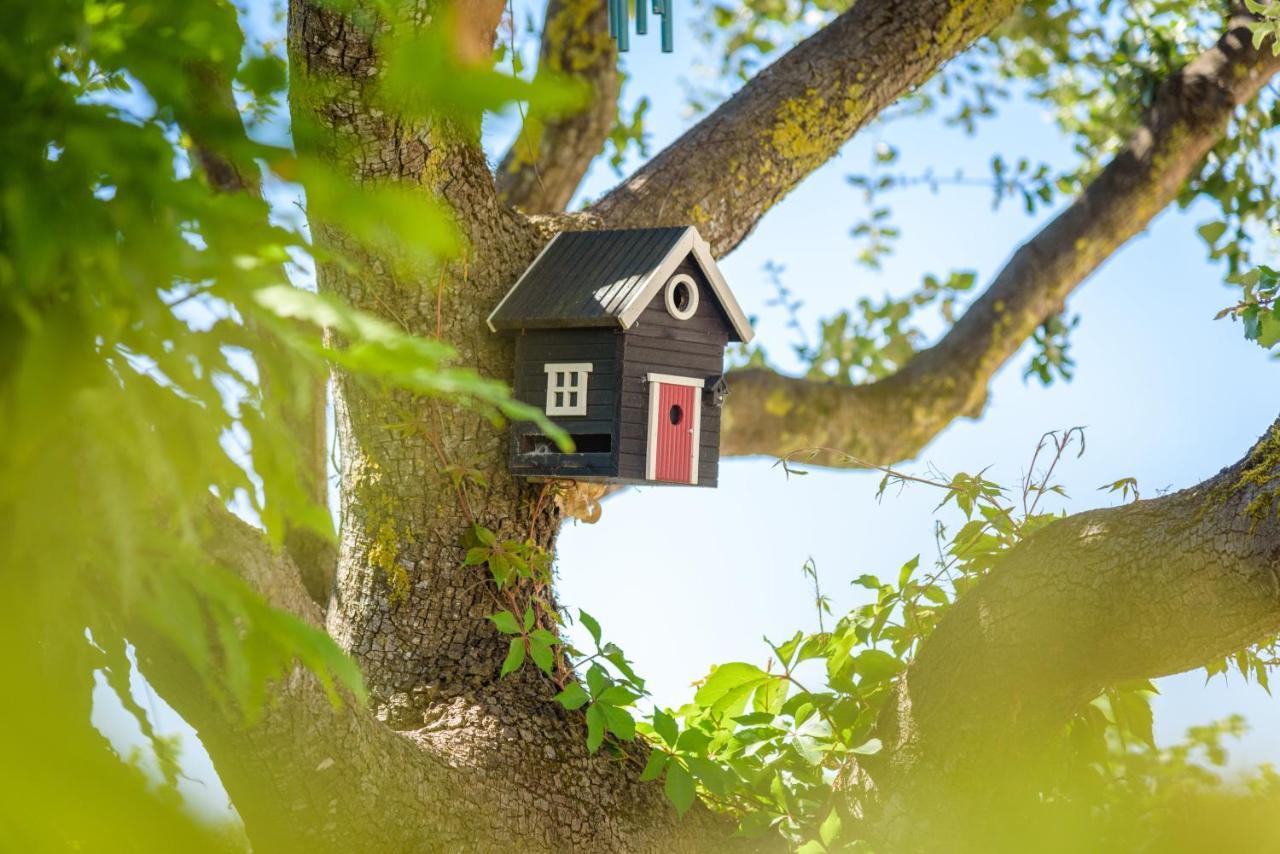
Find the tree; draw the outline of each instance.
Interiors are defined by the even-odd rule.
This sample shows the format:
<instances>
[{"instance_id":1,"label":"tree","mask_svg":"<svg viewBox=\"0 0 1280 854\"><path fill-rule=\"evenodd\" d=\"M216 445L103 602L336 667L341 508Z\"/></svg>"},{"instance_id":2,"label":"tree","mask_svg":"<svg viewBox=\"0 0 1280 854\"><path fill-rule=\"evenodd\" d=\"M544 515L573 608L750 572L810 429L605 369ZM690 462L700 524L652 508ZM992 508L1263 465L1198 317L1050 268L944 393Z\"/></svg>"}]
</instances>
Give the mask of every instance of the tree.
<instances>
[{"instance_id":1,"label":"tree","mask_svg":"<svg viewBox=\"0 0 1280 854\"><path fill-rule=\"evenodd\" d=\"M941 596L927 629L892 639L898 657L857 656L847 721L820 700L785 707L792 679L736 666L715 671L680 724L661 711L637 734L630 706L641 686L620 651L604 643L575 673L548 567L571 487L527 484L506 474L500 417L539 417L505 396L511 348L485 329L485 314L549 239L563 229L693 223L722 256L801 180L895 103L931 110L930 79L971 88L979 114L994 80L1034 78L1088 153L1072 175L996 171L996 190L1025 192L1028 207L1062 194L1072 201L1021 248L935 345L885 360L893 335L859 385L850 364L825 377L828 354L814 353L811 377L784 377L757 359L731 375L724 451L781 455L822 445L827 464L888 466L912 456L957 417L980 413L989 379L1031 335L1045 336L1043 371L1058 370L1062 304L1093 270L1168 205L1203 194L1221 201L1224 221L1203 235L1244 290L1234 311L1259 343L1276 343L1275 273L1248 269L1251 224L1271 211L1269 162L1254 162L1274 107L1258 96L1280 67L1262 11L1185 3L1170 11L1083 12L1073 5L859 0L793 46L634 174L580 212L563 211L616 125L619 76L601 4L548 0L537 79L530 84L494 73L490 55L505 6L492 0L448 6L290 0L288 98L296 154L246 135L236 102L271 111L284 89L281 63L244 52L232 11L216 4L70 5L23 11L22 41L10 39L4 85L41 117L13 135L4 219L2 374L6 592L37 605L10 625L8 679L38 685L39 702L7 712L6 733L49 733L48 706L72 739L37 738L15 750L33 770L6 819L19 839L86 843L116 810L120 840L141 826L215 846L107 754L87 721L92 671L122 680L128 641L150 681L200 732L258 850L576 849L673 851L768 847L778 839L733 837L737 787L703 735L746 709L796 725L776 738L822 745L809 782L838 792L790 830L796 843L820 821L819 846L849 832L905 850L983 827L1033 798L1058 735L1098 693L1252 650L1277 635L1279 421L1244 458L1204 483L1162 498L1052 521L1029 512L1018 523L981 477L941 484L995 542L979 559L958 536L968 581L932 594L907 571L883 602ZM325 541L322 371L328 368L341 457L337 557ZM479 113L512 99L530 104L524 130L494 173L479 146ZM312 243L268 220L258 174L303 182ZM762 32L800 28L793 7L729 19L727 62L772 51ZM84 797L104 811L48 832L40 801L91 756ZM818 640L799 639L777 655L836 659L869 634L853 617ZM320 295L282 287L282 269L301 247L315 253ZM74 215L96 239L67 249L37 231ZM1071 112L1109 88L1128 104L1101 118ZM127 90L145 93L144 121L122 122L118 99ZM257 514L265 534L226 511L235 502ZM949 62L963 53L978 69L959 83ZM84 498L52 520L70 482ZM1078 58L1074 48L1100 39L1119 46ZM1093 84L1050 71L1076 61ZM52 566L27 589L20 567ZM172 175L175 148L189 163Z\"/></svg>"}]
</instances>

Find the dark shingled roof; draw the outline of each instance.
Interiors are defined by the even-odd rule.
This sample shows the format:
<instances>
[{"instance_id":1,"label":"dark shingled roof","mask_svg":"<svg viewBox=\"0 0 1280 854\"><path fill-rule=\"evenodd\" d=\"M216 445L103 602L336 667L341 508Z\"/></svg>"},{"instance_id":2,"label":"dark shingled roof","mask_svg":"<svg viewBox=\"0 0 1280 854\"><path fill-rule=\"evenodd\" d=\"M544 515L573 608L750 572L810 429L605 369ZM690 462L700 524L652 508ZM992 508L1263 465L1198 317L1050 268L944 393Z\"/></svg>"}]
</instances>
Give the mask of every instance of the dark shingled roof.
<instances>
[{"instance_id":1,"label":"dark shingled roof","mask_svg":"<svg viewBox=\"0 0 1280 854\"><path fill-rule=\"evenodd\" d=\"M623 311L643 289L648 278L677 246L689 229L684 227L569 232L560 233L533 263L488 320L493 329L618 325Z\"/></svg>"}]
</instances>

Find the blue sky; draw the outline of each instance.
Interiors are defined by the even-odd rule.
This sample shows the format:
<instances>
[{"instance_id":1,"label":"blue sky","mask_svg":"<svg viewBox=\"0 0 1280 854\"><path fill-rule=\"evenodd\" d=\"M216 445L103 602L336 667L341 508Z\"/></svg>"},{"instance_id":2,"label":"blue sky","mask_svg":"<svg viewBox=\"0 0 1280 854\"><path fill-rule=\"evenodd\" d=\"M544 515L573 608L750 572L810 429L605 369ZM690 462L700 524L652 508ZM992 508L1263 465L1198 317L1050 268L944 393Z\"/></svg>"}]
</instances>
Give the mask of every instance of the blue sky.
<instances>
[{"instance_id":1,"label":"blue sky","mask_svg":"<svg viewBox=\"0 0 1280 854\"><path fill-rule=\"evenodd\" d=\"M837 613L861 603L866 592L848 583L862 573L892 573L911 556L933 554L932 511L939 497L921 487L876 502L877 473L817 470L789 481L769 458L722 461L719 489L634 488L608 500L598 525L569 525L561 536L557 561L560 602L592 613L631 657L661 705L680 705L714 662L766 659L762 635L778 638L817 624L801 565L812 557ZM1084 319L1071 338L1077 378L1048 388L1021 380L1026 348L995 379L983 418L956 422L906 468L972 472L991 465L994 479L1013 484L1022 475L1039 436L1047 430L1086 425L1089 451L1060 470L1069 497L1058 505L1071 512L1115 502L1096 487L1124 476L1136 477L1145 496L1193 484L1238 458L1275 417L1278 365L1242 337L1239 326L1212 316L1231 299L1194 229L1213 212L1195 205L1187 212L1168 211L1103 266L1068 303ZM988 188L906 189L891 197L903 237L879 273L857 266L849 228L866 213L861 195L844 178L867 168L877 141L901 148L900 171L983 174L993 153L1066 164L1070 149L1044 115L1024 104L1013 104L971 138L935 119L906 120L866 131L792 193L721 266L771 356L787 368L791 337L762 268L769 261L785 266L784 281L805 303L800 316L812 330L818 318L851 306L859 296L909 292L924 274L971 268L983 285L1050 214L1027 217L1015 203L993 211ZM1158 739L1176 738L1186 727L1240 711L1254 728L1232 753L1238 765L1280 760L1280 705L1256 686L1194 673L1161 680L1155 715ZM650 97L648 128L654 153L692 123L678 79L696 76L701 54L690 30L691 2L681 2L675 54L660 54L656 35L632 38L625 100ZM194 733L135 674L134 689L163 732L181 734L185 745L183 793L202 811L221 814L227 799ZM124 753L139 742L139 733L102 686L95 717ZM485 142L495 163L516 126L513 115L489 121ZM606 191L618 179L606 163L596 163L574 204ZM260 3L249 17L262 40L282 40L282 27ZM626 170L640 161L632 151Z\"/></svg>"}]
</instances>

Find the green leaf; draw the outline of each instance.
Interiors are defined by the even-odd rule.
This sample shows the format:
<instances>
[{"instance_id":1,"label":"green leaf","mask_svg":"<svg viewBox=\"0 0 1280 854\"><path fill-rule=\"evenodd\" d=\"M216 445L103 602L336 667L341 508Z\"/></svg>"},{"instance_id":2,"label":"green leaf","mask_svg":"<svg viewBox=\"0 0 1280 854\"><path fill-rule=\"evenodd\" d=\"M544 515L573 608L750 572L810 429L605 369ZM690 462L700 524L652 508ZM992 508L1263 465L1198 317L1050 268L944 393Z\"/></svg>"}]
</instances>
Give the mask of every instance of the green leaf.
<instances>
[{"instance_id":1,"label":"green leaf","mask_svg":"<svg viewBox=\"0 0 1280 854\"><path fill-rule=\"evenodd\" d=\"M830 725L818 715L814 714L796 729L794 734L793 743L797 750L806 761L812 765L819 765L823 760L826 748L832 733Z\"/></svg>"},{"instance_id":2,"label":"green leaf","mask_svg":"<svg viewBox=\"0 0 1280 854\"><path fill-rule=\"evenodd\" d=\"M731 716L741 713L750 694L758 687L772 677L753 664L741 662L731 662L716 667L706 679L695 695L695 703Z\"/></svg>"},{"instance_id":3,"label":"green leaf","mask_svg":"<svg viewBox=\"0 0 1280 854\"><path fill-rule=\"evenodd\" d=\"M842 822L838 811L833 807L828 816L824 819L819 828L819 837L824 846L830 847L838 838L842 829Z\"/></svg>"},{"instance_id":4,"label":"green leaf","mask_svg":"<svg viewBox=\"0 0 1280 854\"><path fill-rule=\"evenodd\" d=\"M237 73L238 80L254 95L261 97L284 88L287 82L287 76L284 63L280 57L265 55L249 58Z\"/></svg>"},{"instance_id":5,"label":"green leaf","mask_svg":"<svg viewBox=\"0 0 1280 854\"><path fill-rule=\"evenodd\" d=\"M880 739L876 738L871 738L869 740L849 749L849 752L860 755L874 755L880 752L882 748L882 743Z\"/></svg>"},{"instance_id":6,"label":"green leaf","mask_svg":"<svg viewBox=\"0 0 1280 854\"><path fill-rule=\"evenodd\" d=\"M755 712L776 715L780 710L787 697L789 683L782 678L772 677L756 688L752 698L752 707Z\"/></svg>"},{"instance_id":7,"label":"green leaf","mask_svg":"<svg viewBox=\"0 0 1280 854\"><path fill-rule=\"evenodd\" d=\"M905 588L912 575L919 566L920 557L917 553L913 558L903 565L899 572L898 585L899 589Z\"/></svg>"},{"instance_id":8,"label":"green leaf","mask_svg":"<svg viewBox=\"0 0 1280 854\"><path fill-rule=\"evenodd\" d=\"M541 635L537 631L529 637L529 653L540 670L549 675L553 672L554 661L554 654L551 642L547 640L548 633L541 629Z\"/></svg>"},{"instance_id":9,"label":"green leaf","mask_svg":"<svg viewBox=\"0 0 1280 854\"><path fill-rule=\"evenodd\" d=\"M659 709L655 709L653 717L653 726L655 731L663 740L668 746L675 746L678 735L678 730L676 722L672 716Z\"/></svg>"},{"instance_id":10,"label":"green leaf","mask_svg":"<svg viewBox=\"0 0 1280 854\"><path fill-rule=\"evenodd\" d=\"M693 728L687 728L680 734L676 744L676 749L685 753L699 754L706 751L711 742L711 737L701 730Z\"/></svg>"},{"instance_id":11,"label":"green leaf","mask_svg":"<svg viewBox=\"0 0 1280 854\"><path fill-rule=\"evenodd\" d=\"M669 756L667 753L659 750L652 750L649 755L646 765L639 779L642 782L652 781L658 777L666 766Z\"/></svg>"},{"instance_id":12,"label":"green leaf","mask_svg":"<svg viewBox=\"0 0 1280 854\"><path fill-rule=\"evenodd\" d=\"M1149 697L1143 692L1117 689L1113 694L1114 711L1118 724L1152 748L1156 749L1153 731L1153 716Z\"/></svg>"},{"instance_id":13,"label":"green leaf","mask_svg":"<svg viewBox=\"0 0 1280 854\"><path fill-rule=\"evenodd\" d=\"M493 622L500 632L507 635L517 635L522 633L514 615L510 611L504 610L490 616L489 619Z\"/></svg>"},{"instance_id":14,"label":"green leaf","mask_svg":"<svg viewBox=\"0 0 1280 854\"><path fill-rule=\"evenodd\" d=\"M1269 349L1280 343L1280 306L1260 313L1258 326L1257 343L1261 346Z\"/></svg>"},{"instance_id":15,"label":"green leaf","mask_svg":"<svg viewBox=\"0 0 1280 854\"><path fill-rule=\"evenodd\" d=\"M689 772L677 762L670 762L667 767L667 771L664 783L664 791L669 801L674 805L681 816L692 806L695 795L694 781Z\"/></svg>"},{"instance_id":16,"label":"green leaf","mask_svg":"<svg viewBox=\"0 0 1280 854\"><path fill-rule=\"evenodd\" d=\"M1227 230L1227 223L1220 221L1213 221L1199 226L1197 230L1200 235L1210 247L1215 246Z\"/></svg>"},{"instance_id":17,"label":"green leaf","mask_svg":"<svg viewBox=\"0 0 1280 854\"><path fill-rule=\"evenodd\" d=\"M505 676L519 669L523 663L525 658L525 646L524 639L520 637L514 637L510 642L508 652L501 669L500 678Z\"/></svg>"},{"instance_id":18,"label":"green leaf","mask_svg":"<svg viewBox=\"0 0 1280 854\"><path fill-rule=\"evenodd\" d=\"M621 740L629 741L635 738L635 720L627 710L601 702L592 706L592 708L599 708L604 717L608 730Z\"/></svg>"},{"instance_id":19,"label":"green leaf","mask_svg":"<svg viewBox=\"0 0 1280 854\"><path fill-rule=\"evenodd\" d=\"M531 605L526 606L523 616L523 629L526 633L533 627L534 621L534 613Z\"/></svg>"},{"instance_id":20,"label":"green leaf","mask_svg":"<svg viewBox=\"0 0 1280 854\"><path fill-rule=\"evenodd\" d=\"M598 696L613 683L607 672L598 664L593 663L588 670L586 676L588 688L592 696Z\"/></svg>"},{"instance_id":21,"label":"green leaf","mask_svg":"<svg viewBox=\"0 0 1280 854\"><path fill-rule=\"evenodd\" d=\"M588 702L590 698L586 691L579 682L571 682L565 689L555 695L555 699L565 708L571 711L580 708Z\"/></svg>"},{"instance_id":22,"label":"green leaf","mask_svg":"<svg viewBox=\"0 0 1280 854\"><path fill-rule=\"evenodd\" d=\"M587 734L587 747L590 753L595 754L602 744L606 727L606 720L603 712L598 704L592 704L587 710L586 714Z\"/></svg>"},{"instance_id":23,"label":"green leaf","mask_svg":"<svg viewBox=\"0 0 1280 854\"><path fill-rule=\"evenodd\" d=\"M887 680L898 673L904 666L900 660L892 655L882 650L870 649L858 654L854 659L854 669L861 678L860 684L868 686Z\"/></svg>"},{"instance_id":24,"label":"green leaf","mask_svg":"<svg viewBox=\"0 0 1280 854\"><path fill-rule=\"evenodd\" d=\"M602 635L599 623L590 615L586 611L579 610L579 620L583 626L587 629L598 649L600 647Z\"/></svg>"},{"instance_id":25,"label":"green leaf","mask_svg":"<svg viewBox=\"0 0 1280 854\"><path fill-rule=\"evenodd\" d=\"M1258 305L1249 305L1241 312L1241 316L1246 340L1250 340L1257 341L1260 336L1260 310Z\"/></svg>"},{"instance_id":26,"label":"green leaf","mask_svg":"<svg viewBox=\"0 0 1280 854\"><path fill-rule=\"evenodd\" d=\"M615 706L627 706L636 701L640 696L621 685L613 685L600 693L596 698L600 701Z\"/></svg>"}]
</instances>

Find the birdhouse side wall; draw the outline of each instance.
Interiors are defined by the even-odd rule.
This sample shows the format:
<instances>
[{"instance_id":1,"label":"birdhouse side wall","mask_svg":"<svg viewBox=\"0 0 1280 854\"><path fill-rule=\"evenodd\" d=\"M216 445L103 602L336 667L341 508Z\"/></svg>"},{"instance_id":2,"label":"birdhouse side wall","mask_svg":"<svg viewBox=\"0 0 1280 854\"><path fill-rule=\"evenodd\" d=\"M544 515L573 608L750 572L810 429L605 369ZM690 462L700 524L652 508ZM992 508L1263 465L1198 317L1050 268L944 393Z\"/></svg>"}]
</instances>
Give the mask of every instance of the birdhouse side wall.
<instances>
[{"instance_id":1,"label":"birdhouse side wall","mask_svg":"<svg viewBox=\"0 0 1280 854\"><path fill-rule=\"evenodd\" d=\"M550 419L573 437L580 450L574 453L548 452L539 428L531 422L515 422L510 431L511 470L516 474L587 479L610 479L617 476L619 445L618 416L618 395L621 341L621 330L612 328L532 330L516 334L513 395L519 400L545 412L548 400L548 364L591 365L591 371L586 377L586 412L580 415L548 415Z\"/></svg>"},{"instance_id":2,"label":"birdhouse side wall","mask_svg":"<svg viewBox=\"0 0 1280 854\"><path fill-rule=\"evenodd\" d=\"M623 338L622 357L619 477L628 481L645 481L649 434L649 391L646 379L650 373L696 378L706 381L701 404L697 486L716 486L719 454L720 409L713 405L709 391L711 380L723 372L724 352L728 342L730 325L708 282L695 262L686 258L673 275L688 274L697 284L699 292L698 310L687 320L676 319L666 309L664 285Z\"/></svg>"}]
</instances>

